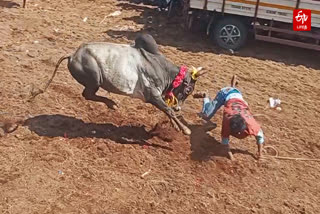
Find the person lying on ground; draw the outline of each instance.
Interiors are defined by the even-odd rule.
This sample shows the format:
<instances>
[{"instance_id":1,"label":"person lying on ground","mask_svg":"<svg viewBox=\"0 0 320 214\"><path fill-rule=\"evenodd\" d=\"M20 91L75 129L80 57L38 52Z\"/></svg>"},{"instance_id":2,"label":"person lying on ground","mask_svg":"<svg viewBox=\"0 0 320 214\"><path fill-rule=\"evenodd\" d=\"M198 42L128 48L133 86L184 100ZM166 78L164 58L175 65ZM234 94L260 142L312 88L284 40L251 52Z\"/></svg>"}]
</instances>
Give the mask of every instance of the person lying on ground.
<instances>
[{"instance_id":1,"label":"person lying on ground","mask_svg":"<svg viewBox=\"0 0 320 214\"><path fill-rule=\"evenodd\" d=\"M210 121L210 120L221 106L224 105L222 128L221 133L222 141L221 143L226 146L227 152L231 160L234 160L229 144L229 139L230 135L239 139L243 139L249 136L255 136L256 142L258 149L258 159L262 158L262 149L264 141L264 135L260 125L258 123L254 118L249 109L248 103L244 99L240 91L235 87L238 82L236 79L236 75L234 75L231 81L231 87L226 87L221 89L213 100L210 99L207 93L197 93L193 96L196 98L203 98L203 104L201 113L197 114L206 121Z\"/></svg>"}]
</instances>

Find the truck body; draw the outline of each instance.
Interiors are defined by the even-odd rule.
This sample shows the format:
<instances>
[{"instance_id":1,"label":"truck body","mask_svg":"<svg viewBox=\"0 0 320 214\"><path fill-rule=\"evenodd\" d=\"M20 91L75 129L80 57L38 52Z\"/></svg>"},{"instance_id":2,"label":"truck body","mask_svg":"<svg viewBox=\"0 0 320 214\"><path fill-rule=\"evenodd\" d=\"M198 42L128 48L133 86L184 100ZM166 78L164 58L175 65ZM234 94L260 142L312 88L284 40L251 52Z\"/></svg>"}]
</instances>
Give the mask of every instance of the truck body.
<instances>
[{"instance_id":1,"label":"truck body","mask_svg":"<svg viewBox=\"0 0 320 214\"><path fill-rule=\"evenodd\" d=\"M255 39L278 43L316 50L320 51L320 1L310 0L190 0L189 5L188 26L190 28L195 18L201 17L201 20L206 20L208 24L207 29L207 34L211 36L220 47L227 49L240 49L245 43L249 28L253 30ZM296 9L307 9L311 10L311 31L293 31L293 11Z\"/></svg>"}]
</instances>

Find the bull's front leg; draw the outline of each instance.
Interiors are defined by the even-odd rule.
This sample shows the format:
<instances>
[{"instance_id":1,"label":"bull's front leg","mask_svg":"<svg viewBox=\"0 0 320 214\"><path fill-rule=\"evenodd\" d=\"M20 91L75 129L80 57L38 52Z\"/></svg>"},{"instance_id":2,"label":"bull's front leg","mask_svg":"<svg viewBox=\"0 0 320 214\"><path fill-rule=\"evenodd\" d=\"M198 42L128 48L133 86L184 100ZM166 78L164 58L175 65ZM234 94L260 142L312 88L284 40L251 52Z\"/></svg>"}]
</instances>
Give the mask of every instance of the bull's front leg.
<instances>
[{"instance_id":1,"label":"bull's front leg","mask_svg":"<svg viewBox=\"0 0 320 214\"><path fill-rule=\"evenodd\" d=\"M180 131L181 130L175 121L171 118L170 117L170 121L174 128L178 131Z\"/></svg>"},{"instance_id":2,"label":"bull's front leg","mask_svg":"<svg viewBox=\"0 0 320 214\"><path fill-rule=\"evenodd\" d=\"M170 119L171 120L176 123L177 126L182 130L184 134L189 135L191 134L191 130L187 127L179 120L175 114L174 110L172 108L168 107L164 101L161 96L155 96L157 97L153 97L149 102L155 106L160 110L167 114L167 115Z\"/></svg>"}]
</instances>

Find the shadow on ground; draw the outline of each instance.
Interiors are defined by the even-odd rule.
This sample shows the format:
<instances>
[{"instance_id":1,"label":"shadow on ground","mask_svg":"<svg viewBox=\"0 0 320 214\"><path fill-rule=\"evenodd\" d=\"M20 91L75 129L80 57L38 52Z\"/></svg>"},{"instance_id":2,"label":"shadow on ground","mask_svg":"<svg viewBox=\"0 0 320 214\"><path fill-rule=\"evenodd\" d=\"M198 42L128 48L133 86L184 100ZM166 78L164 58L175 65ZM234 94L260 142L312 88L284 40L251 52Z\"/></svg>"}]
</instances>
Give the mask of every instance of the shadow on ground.
<instances>
[{"instance_id":1,"label":"shadow on ground","mask_svg":"<svg viewBox=\"0 0 320 214\"><path fill-rule=\"evenodd\" d=\"M173 150L166 146L148 143L147 141L155 136L146 131L144 126L115 126L114 124L108 123L104 124L88 123L76 118L63 115L55 114L57 115L41 115L30 118L25 121L24 126L28 126L29 130L35 132L38 136L55 137L80 138L98 138L109 139L117 143L124 144L134 144L151 146L169 150Z\"/></svg>"},{"instance_id":2,"label":"shadow on ground","mask_svg":"<svg viewBox=\"0 0 320 214\"><path fill-rule=\"evenodd\" d=\"M136 23L143 25L143 29L138 31L123 29L118 30L112 29L105 31L105 33L114 38L125 37L130 40L134 40L138 33L145 32L151 34L156 39L157 43L163 46L172 46L182 51L199 52L207 52L221 54L231 55L231 52L218 48L205 33L207 23L196 23L191 33L184 26L184 19L180 16L175 16L171 18L167 18L167 12L163 11L159 11L154 7L147 6L141 3L137 4L130 0L128 1L122 0L117 4L124 10L134 10L140 12L140 15L123 19L133 21ZM320 69L320 62L318 59L319 52L311 50L299 48L283 45L253 40L252 34L245 47L234 54L243 57L251 57L262 60L270 60L283 63L289 65L302 65L316 69Z\"/></svg>"},{"instance_id":3,"label":"shadow on ground","mask_svg":"<svg viewBox=\"0 0 320 214\"><path fill-rule=\"evenodd\" d=\"M0 0L0 7L9 8L14 8L21 7L21 5L15 2L4 0Z\"/></svg>"},{"instance_id":4,"label":"shadow on ground","mask_svg":"<svg viewBox=\"0 0 320 214\"><path fill-rule=\"evenodd\" d=\"M116 5L120 7L124 10L130 11L134 10L140 12L140 15L124 18L124 20L132 21L138 24L143 24L143 30L135 31L130 29L126 30L120 29L110 29L104 32L114 38L125 37L130 40L134 40L139 33L144 32L151 34L156 40L158 44L165 46L172 46L177 48L182 51L203 52L215 52L215 48L209 44L210 40L203 33L204 27L199 25L199 32L190 32L184 29L184 22L182 16L175 16L171 18L167 18L167 12L161 11L156 10L156 7L145 6L144 4L135 4L122 1ZM195 43L194 41L200 41Z\"/></svg>"},{"instance_id":5,"label":"shadow on ground","mask_svg":"<svg viewBox=\"0 0 320 214\"><path fill-rule=\"evenodd\" d=\"M190 155L192 160L199 161L207 161L212 160L216 157L221 157L228 158L226 149L220 142L215 139L215 137L211 136L208 132L216 128L218 126L214 123L208 122L210 123L208 123L204 125L193 125L189 124L189 128L190 128L192 132L190 136L190 145L191 153ZM237 153L251 156L251 157L255 158L254 154L251 153L246 150L238 149L231 149L232 154L237 154ZM182 118L179 119L185 124L187 124L187 122Z\"/></svg>"}]
</instances>

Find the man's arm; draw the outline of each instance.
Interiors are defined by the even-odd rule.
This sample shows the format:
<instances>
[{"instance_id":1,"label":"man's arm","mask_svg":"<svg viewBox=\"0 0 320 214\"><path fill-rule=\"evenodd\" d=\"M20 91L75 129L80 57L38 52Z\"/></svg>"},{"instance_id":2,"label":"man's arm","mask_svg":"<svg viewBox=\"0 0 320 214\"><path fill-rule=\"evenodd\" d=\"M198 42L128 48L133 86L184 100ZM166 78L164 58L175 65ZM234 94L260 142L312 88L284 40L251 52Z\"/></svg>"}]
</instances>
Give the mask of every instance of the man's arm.
<instances>
[{"instance_id":1,"label":"man's arm","mask_svg":"<svg viewBox=\"0 0 320 214\"><path fill-rule=\"evenodd\" d=\"M257 135L255 136L258 149L258 158L261 158L262 156L262 149L264 142L264 135L262 130L261 127Z\"/></svg>"},{"instance_id":2,"label":"man's arm","mask_svg":"<svg viewBox=\"0 0 320 214\"><path fill-rule=\"evenodd\" d=\"M222 138L221 144L225 146L227 151L227 153L230 159L233 160L234 160L232 152L231 153L229 142L230 142L229 138L230 134L229 126L229 122L224 116L223 118L221 134Z\"/></svg>"}]
</instances>

